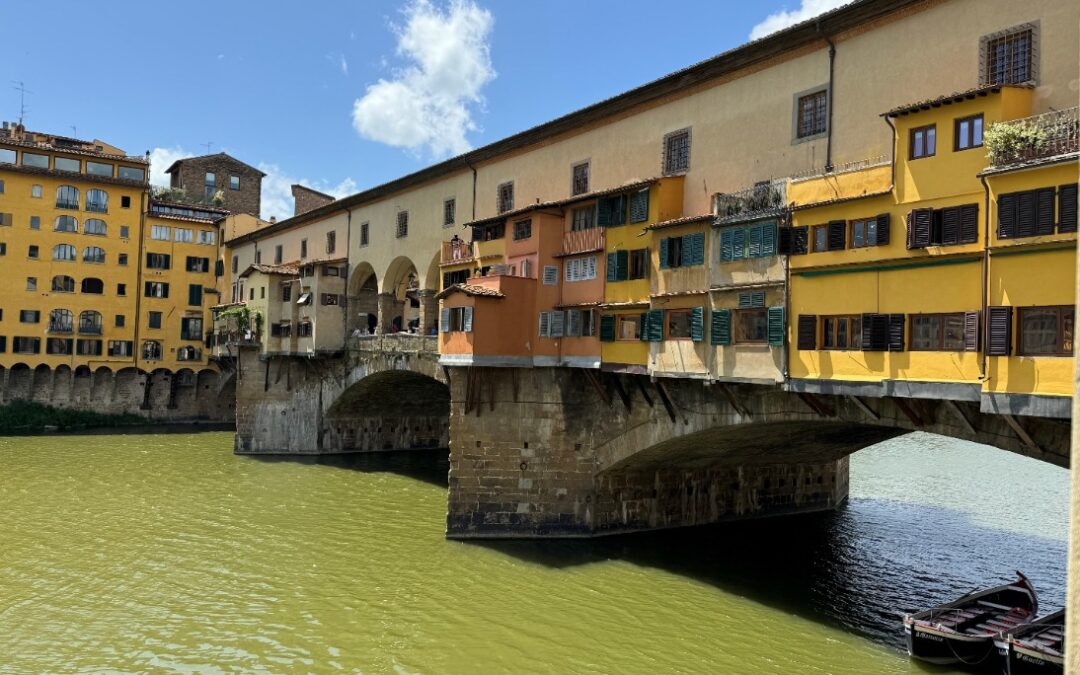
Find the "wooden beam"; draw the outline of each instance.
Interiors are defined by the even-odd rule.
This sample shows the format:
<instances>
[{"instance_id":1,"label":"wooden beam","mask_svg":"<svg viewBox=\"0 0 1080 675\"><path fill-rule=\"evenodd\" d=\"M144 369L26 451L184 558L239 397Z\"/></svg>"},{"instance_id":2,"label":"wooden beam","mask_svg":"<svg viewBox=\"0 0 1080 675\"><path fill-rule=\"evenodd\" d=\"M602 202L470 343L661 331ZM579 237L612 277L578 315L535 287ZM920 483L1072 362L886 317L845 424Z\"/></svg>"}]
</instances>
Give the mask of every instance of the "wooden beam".
<instances>
[{"instance_id":1,"label":"wooden beam","mask_svg":"<svg viewBox=\"0 0 1080 675\"><path fill-rule=\"evenodd\" d=\"M916 427L923 427L926 423L918 412L909 401L901 398L894 398L892 399L897 406L912 423Z\"/></svg>"},{"instance_id":2,"label":"wooden beam","mask_svg":"<svg viewBox=\"0 0 1080 675\"><path fill-rule=\"evenodd\" d=\"M716 383L719 389L736 413L744 417L750 417L750 413L748 409L740 404L731 388L725 383Z\"/></svg>"},{"instance_id":3,"label":"wooden beam","mask_svg":"<svg viewBox=\"0 0 1080 675\"><path fill-rule=\"evenodd\" d=\"M489 369L485 369L485 379L488 386L489 400L489 410L494 412L495 406L495 396L496 388L492 380L492 371Z\"/></svg>"},{"instance_id":4,"label":"wooden beam","mask_svg":"<svg viewBox=\"0 0 1080 675\"><path fill-rule=\"evenodd\" d=\"M513 402L517 403L519 399L519 389L518 368L513 368L510 370L511 374L511 378L512 392Z\"/></svg>"},{"instance_id":5,"label":"wooden beam","mask_svg":"<svg viewBox=\"0 0 1080 675\"><path fill-rule=\"evenodd\" d=\"M270 380L269 374L270 372L270 363L271 359L267 358L265 362L264 387L264 392L268 391Z\"/></svg>"},{"instance_id":6,"label":"wooden beam","mask_svg":"<svg viewBox=\"0 0 1080 675\"><path fill-rule=\"evenodd\" d=\"M965 428L972 434L978 433L973 424L955 401L949 400L945 400L945 404L960 420Z\"/></svg>"},{"instance_id":7,"label":"wooden beam","mask_svg":"<svg viewBox=\"0 0 1080 675\"><path fill-rule=\"evenodd\" d=\"M612 400L606 389L600 381L597 375L590 369L586 368L581 370L589 381L605 404L611 405Z\"/></svg>"},{"instance_id":8,"label":"wooden beam","mask_svg":"<svg viewBox=\"0 0 1080 675\"><path fill-rule=\"evenodd\" d=\"M1005 421L1027 447L1037 450L1042 451L1032 438L1021 425L1014 415L1010 414L1001 414Z\"/></svg>"},{"instance_id":9,"label":"wooden beam","mask_svg":"<svg viewBox=\"0 0 1080 675\"><path fill-rule=\"evenodd\" d=\"M645 386L646 381L645 376L631 376L636 383L638 388L644 399L651 409L654 405L653 400Z\"/></svg>"},{"instance_id":10,"label":"wooden beam","mask_svg":"<svg viewBox=\"0 0 1080 675\"><path fill-rule=\"evenodd\" d=\"M813 410L821 417L835 417L835 409L825 401L812 393L804 392L798 392L798 396Z\"/></svg>"},{"instance_id":11,"label":"wooden beam","mask_svg":"<svg viewBox=\"0 0 1080 675\"><path fill-rule=\"evenodd\" d=\"M867 403L863 401L860 397L852 395L848 395L848 398L865 414L876 421L880 419L880 415L873 410Z\"/></svg>"},{"instance_id":12,"label":"wooden beam","mask_svg":"<svg viewBox=\"0 0 1080 675\"><path fill-rule=\"evenodd\" d=\"M676 423L676 413L673 405L661 381L659 380L654 380L653 383L665 408L672 423Z\"/></svg>"},{"instance_id":13,"label":"wooden beam","mask_svg":"<svg viewBox=\"0 0 1080 675\"><path fill-rule=\"evenodd\" d=\"M628 393L624 388L621 382L621 380L618 374L613 374L611 379L613 380L615 389L623 403L627 411L631 412L631 399Z\"/></svg>"}]
</instances>

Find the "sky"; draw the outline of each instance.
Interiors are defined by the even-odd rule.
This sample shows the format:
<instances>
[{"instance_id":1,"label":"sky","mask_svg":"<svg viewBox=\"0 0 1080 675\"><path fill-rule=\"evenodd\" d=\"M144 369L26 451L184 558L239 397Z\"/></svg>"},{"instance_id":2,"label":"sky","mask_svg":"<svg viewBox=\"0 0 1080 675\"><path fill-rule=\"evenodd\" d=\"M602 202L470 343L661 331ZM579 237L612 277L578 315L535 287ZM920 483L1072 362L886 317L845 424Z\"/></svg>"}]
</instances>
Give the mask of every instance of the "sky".
<instances>
[{"instance_id":1,"label":"sky","mask_svg":"<svg viewBox=\"0 0 1080 675\"><path fill-rule=\"evenodd\" d=\"M339 197L366 189L600 101L840 5L845 0L717 0L660 2L637 0L353 0L308 0L300 5L276 1L166 3L153 0L109 0L88 11L85 0L5 0L4 16L19 17L26 29L8 30L0 44L0 119L14 122L20 115L20 81L25 89L25 124L32 130L106 141L136 156L151 151L153 183L163 184L163 170L180 157L224 151L264 171L263 217L292 215L291 183L301 183ZM59 16L78 30L41 31L31 24L56 22Z\"/></svg>"}]
</instances>

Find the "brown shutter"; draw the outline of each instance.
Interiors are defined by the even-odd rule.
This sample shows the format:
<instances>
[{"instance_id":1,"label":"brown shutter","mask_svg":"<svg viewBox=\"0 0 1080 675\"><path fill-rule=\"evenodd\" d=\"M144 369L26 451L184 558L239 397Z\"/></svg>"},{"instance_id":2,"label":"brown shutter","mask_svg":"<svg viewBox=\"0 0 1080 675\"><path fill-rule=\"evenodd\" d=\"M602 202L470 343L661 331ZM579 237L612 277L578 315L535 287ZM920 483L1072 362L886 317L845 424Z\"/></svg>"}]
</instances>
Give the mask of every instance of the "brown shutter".
<instances>
[{"instance_id":1,"label":"brown shutter","mask_svg":"<svg viewBox=\"0 0 1080 675\"><path fill-rule=\"evenodd\" d=\"M890 236L890 215L887 213L877 215L877 225L876 244L880 246L889 244Z\"/></svg>"},{"instance_id":2,"label":"brown shutter","mask_svg":"<svg viewBox=\"0 0 1080 675\"><path fill-rule=\"evenodd\" d=\"M960 243L976 243L978 240L978 217L979 209L978 204L968 204L960 207Z\"/></svg>"},{"instance_id":3,"label":"brown shutter","mask_svg":"<svg viewBox=\"0 0 1080 675\"><path fill-rule=\"evenodd\" d=\"M914 209L909 213L908 234L908 249L923 248L930 246L933 216L933 209Z\"/></svg>"},{"instance_id":4,"label":"brown shutter","mask_svg":"<svg viewBox=\"0 0 1080 675\"><path fill-rule=\"evenodd\" d=\"M1017 193L1003 194L998 199L998 220L997 235L999 239L1010 238L1017 236Z\"/></svg>"},{"instance_id":5,"label":"brown shutter","mask_svg":"<svg viewBox=\"0 0 1080 675\"><path fill-rule=\"evenodd\" d=\"M890 346L890 320L889 315L873 313L861 315L862 351L887 351ZM900 340L904 339L901 332Z\"/></svg>"},{"instance_id":6,"label":"brown shutter","mask_svg":"<svg viewBox=\"0 0 1080 675\"><path fill-rule=\"evenodd\" d=\"M797 326L797 348L800 350L813 350L817 349L817 315L799 315Z\"/></svg>"},{"instance_id":7,"label":"brown shutter","mask_svg":"<svg viewBox=\"0 0 1080 675\"><path fill-rule=\"evenodd\" d=\"M959 243L960 223L960 211L959 207L948 207L941 210L941 231L940 244L945 245L951 245Z\"/></svg>"},{"instance_id":8,"label":"brown shutter","mask_svg":"<svg viewBox=\"0 0 1080 675\"><path fill-rule=\"evenodd\" d=\"M1055 225L1054 212L1055 191L1054 188L1043 188L1035 191L1036 212L1035 223L1035 235L1044 235L1053 234Z\"/></svg>"},{"instance_id":9,"label":"brown shutter","mask_svg":"<svg viewBox=\"0 0 1080 675\"><path fill-rule=\"evenodd\" d=\"M842 250L845 248L846 221L842 220L829 221L827 228L827 247L829 251Z\"/></svg>"},{"instance_id":10,"label":"brown shutter","mask_svg":"<svg viewBox=\"0 0 1080 675\"><path fill-rule=\"evenodd\" d=\"M905 345L905 314L890 314L888 317L888 351L904 351Z\"/></svg>"},{"instance_id":11,"label":"brown shutter","mask_svg":"<svg viewBox=\"0 0 1080 675\"><path fill-rule=\"evenodd\" d=\"M964 347L965 351L978 351L979 347L979 322L980 314L977 310L970 312L965 312L964 317Z\"/></svg>"},{"instance_id":12,"label":"brown shutter","mask_svg":"<svg viewBox=\"0 0 1080 675\"><path fill-rule=\"evenodd\" d=\"M809 230L808 226L791 227L792 246L792 254L808 254L808 246Z\"/></svg>"},{"instance_id":13,"label":"brown shutter","mask_svg":"<svg viewBox=\"0 0 1080 675\"><path fill-rule=\"evenodd\" d=\"M1016 236L1021 237L1029 237L1035 235L1036 208L1037 210L1035 191L1026 191L1017 194L1017 227Z\"/></svg>"},{"instance_id":14,"label":"brown shutter","mask_svg":"<svg viewBox=\"0 0 1080 675\"><path fill-rule=\"evenodd\" d=\"M777 252L780 254L792 254L792 244L793 240L792 235L792 228L786 227L781 227L777 229L778 239L778 245Z\"/></svg>"},{"instance_id":15,"label":"brown shutter","mask_svg":"<svg viewBox=\"0 0 1080 675\"><path fill-rule=\"evenodd\" d=\"M1012 306L995 306L987 308L987 336L986 354L996 356L1008 356L1011 352L1012 312Z\"/></svg>"},{"instance_id":16,"label":"brown shutter","mask_svg":"<svg viewBox=\"0 0 1080 675\"><path fill-rule=\"evenodd\" d=\"M1062 233L1077 231L1078 211L1078 185L1074 182L1073 184L1060 185L1058 193L1058 231Z\"/></svg>"}]
</instances>

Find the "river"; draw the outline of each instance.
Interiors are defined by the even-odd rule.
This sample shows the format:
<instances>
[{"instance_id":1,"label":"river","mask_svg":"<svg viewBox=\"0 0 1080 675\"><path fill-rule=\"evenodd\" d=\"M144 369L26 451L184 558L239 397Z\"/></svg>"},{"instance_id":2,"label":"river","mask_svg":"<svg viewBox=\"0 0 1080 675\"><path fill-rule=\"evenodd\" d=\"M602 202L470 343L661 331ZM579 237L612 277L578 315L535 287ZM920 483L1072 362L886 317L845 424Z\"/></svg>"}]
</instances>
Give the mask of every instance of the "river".
<instances>
[{"instance_id":1,"label":"river","mask_svg":"<svg viewBox=\"0 0 1080 675\"><path fill-rule=\"evenodd\" d=\"M1008 578L1017 567L1032 577L1047 610L1065 601L1068 471L994 449L922 434L897 439L852 455L850 504L833 513L587 541L467 543L444 540L447 460L429 453L339 457L319 463L239 457L232 455L230 433L61 436L0 439L0 673L73 672L653 673L947 673L910 663L902 651L899 613Z\"/></svg>"}]
</instances>

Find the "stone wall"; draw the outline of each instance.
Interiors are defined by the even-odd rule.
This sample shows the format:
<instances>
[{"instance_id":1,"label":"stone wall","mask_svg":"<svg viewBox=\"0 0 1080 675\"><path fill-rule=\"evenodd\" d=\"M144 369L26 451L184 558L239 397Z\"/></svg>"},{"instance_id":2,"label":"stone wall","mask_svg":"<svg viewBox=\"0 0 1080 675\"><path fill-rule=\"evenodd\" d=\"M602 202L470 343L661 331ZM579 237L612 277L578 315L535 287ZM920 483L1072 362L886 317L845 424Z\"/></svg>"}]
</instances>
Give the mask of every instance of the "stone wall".
<instances>
[{"instance_id":1,"label":"stone wall","mask_svg":"<svg viewBox=\"0 0 1080 675\"><path fill-rule=\"evenodd\" d=\"M200 200L205 197L205 179L207 171L215 174L216 191L220 191L225 199L222 207L234 213L247 213L259 217L261 205L261 181L263 176L261 172L223 153L182 159L178 169L178 177L174 174L170 185L183 188L188 197ZM232 190L229 186L229 178L232 174L240 177L240 190Z\"/></svg>"},{"instance_id":2,"label":"stone wall","mask_svg":"<svg viewBox=\"0 0 1080 675\"><path fill-rule=\"evenodd\" d=\"M104 367L93 371L86 367L71 368L64 366L53 369L43 365L35 369L24 367L0 368L0 404L19 400L28 400L57 407L111 414L132 414L144 416L150 419L182 422L201 420L227 422L233 419L235 396L231 374L207 369L199 372L188 370L173 372L163 369L145 374L132 367L114 372Z\"/></svg>"},{"instance_id":3,"label":"stone wall","mask_svg":"<svg viewBox=\"0 0 1080 675\"><path fill-rule=\"evenodd\" d=\"M298 184L291 185L291 192L294 199L294 215L299 215L307 212L335 201L333 197Z\"/></svg>"}]
</instances>

